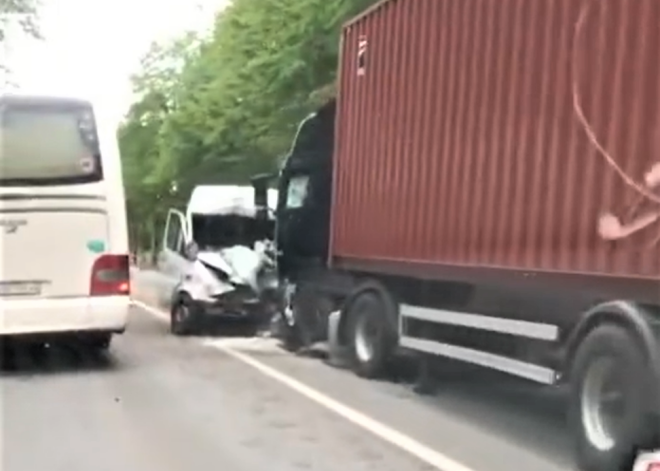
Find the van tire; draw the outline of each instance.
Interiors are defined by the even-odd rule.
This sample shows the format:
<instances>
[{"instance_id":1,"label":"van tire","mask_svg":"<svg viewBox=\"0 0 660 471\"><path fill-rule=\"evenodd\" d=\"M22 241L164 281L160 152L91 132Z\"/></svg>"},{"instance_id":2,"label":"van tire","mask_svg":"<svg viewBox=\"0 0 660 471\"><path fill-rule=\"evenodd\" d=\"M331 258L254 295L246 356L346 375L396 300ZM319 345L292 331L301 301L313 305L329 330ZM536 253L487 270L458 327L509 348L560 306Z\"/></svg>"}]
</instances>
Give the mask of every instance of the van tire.
<instances>
[{"instance_id":1,"label":"van tire","mask_svg":"<svg viewBox=\"0 0 660 471\"><path fill-rule=\"evenodd\" d=\"M172 306L171 311L170 329L172 334L176 336L186 336L191 335L195 332L200 316L199 309L189 295L182 293L175 300Z\"/></svg>"},{"instance_id":2,"label":"van tire","mask_svg":"<svg viewBox=\"0 0 660 471\"><path fill-rule=\"evenodd\" d=\"M384 376L392 360L396 344L396 332L392 331L391 325L385 314L385 307L382 298L377 294L371 291L365 291L357 294L350 302L346 309L349 345L349 353L353 371L359 376L366 378L376 378Z\"/></svg>"},{"instance_id":3,"label":"van tire","mask_svg":"<svg viewBox=\"0 0 660 471\"><path fill-rule=\"evenodd\" d=\"M651 377L647 359L634 334L617 325L603 325L596 328L585 337L580 344L571 368L570 378L569 421L579 469L586 471L615 471L631 469L637 452L649 439L648 423L650 408L648 381ZM614 382L622 386L613 392L608 390L608 395L620 398L626 408L616 424L607 424L601 405L608 376L612 371L615 376ZM607 443L602 429L609 428L611 443Z\"/></svg>"}]
</instances>

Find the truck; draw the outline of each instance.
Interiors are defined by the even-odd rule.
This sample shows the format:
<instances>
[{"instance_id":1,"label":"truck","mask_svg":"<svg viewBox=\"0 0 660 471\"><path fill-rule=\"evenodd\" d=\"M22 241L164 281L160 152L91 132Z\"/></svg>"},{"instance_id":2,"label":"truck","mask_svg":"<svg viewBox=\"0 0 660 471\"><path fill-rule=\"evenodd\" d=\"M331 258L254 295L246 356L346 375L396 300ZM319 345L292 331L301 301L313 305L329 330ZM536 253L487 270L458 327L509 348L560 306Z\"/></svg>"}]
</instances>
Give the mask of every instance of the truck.
<instances>
[{"instance_id":1,"label":"truck","mask_svg":"<svg viewBox=\"0 0 660 471\"><path fill-rule=\"evenodd\" d=\"M370 378L384 374L400 350L415 352L426 365L429 358L448 358L457 363L477 365L568 391L568 419L578 467L585 471L618 471L631 468L636 452L659 445L660 375L660 72L654 45L660 44L660 3L654 0L596 2L589 0L526 1L522 0L382 0L342 28L336 96L303 121L276 178L279 195L276 213L277 266L285 304L286 343L294 349L329 337L328 319L338 311L337 340L347 350L355 373ZM255 198L262 198L271 174L253 179Z\"/></svg>"}]
</instances>

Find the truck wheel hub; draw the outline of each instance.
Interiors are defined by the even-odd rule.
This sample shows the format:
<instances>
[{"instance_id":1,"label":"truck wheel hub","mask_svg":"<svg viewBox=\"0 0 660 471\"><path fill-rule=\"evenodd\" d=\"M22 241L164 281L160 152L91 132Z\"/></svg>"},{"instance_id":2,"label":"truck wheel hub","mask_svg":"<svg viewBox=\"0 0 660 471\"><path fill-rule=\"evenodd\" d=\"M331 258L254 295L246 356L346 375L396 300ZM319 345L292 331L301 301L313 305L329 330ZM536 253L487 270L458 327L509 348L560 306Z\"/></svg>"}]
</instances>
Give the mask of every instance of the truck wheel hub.
<instances>
[{"instance_id":1,"label":"truck wheel hub","mask_svg":"<svg viewBox=\"0 0 660 471\"><path fill-rule=\"evenodd\" d=\"M369 319L368 316L362 315L358 321L356 328L355 339L355 349L357 358L362 362L367 362L371 361L373 357L378 334L377 329Z\"/></svg>"},{"instance_id":2,"label":"truck wheel hub","mask_svg":"<svg viewBox=\"0 0 660 471\"><path fill-rule=\"evenodd\" d=\"M607 358L602 358L593 363L587 372L582 388L581 406L583 427L590 442L598 449L604 451L612 449L616 445L617 434L626 412L626 396L623 385L618 379L614 360Z\"/></svg>"}]
</instances>

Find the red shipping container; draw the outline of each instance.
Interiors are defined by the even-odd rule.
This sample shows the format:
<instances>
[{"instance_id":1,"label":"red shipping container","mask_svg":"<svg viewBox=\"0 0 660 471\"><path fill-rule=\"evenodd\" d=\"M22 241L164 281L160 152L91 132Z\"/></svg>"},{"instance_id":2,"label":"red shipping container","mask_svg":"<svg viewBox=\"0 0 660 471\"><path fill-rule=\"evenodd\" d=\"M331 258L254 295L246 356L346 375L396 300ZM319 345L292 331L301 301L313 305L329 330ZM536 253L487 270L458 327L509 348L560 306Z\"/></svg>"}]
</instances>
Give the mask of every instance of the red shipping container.
<instances>
[{"instance_id":1,"label":"red shipping container","mask_svg":"<svg viewBox=\"0 0 660 471\"><path fill-rule=\"evenodd\" d=\"M422 275L422 268L461 268L465 274L485 269L529 274L562 273L655 282L660 275L660 155L660 0L385 0L344 26L342 37L337 122L330 264L341 267Z\"/></svg>"}]
</instances>

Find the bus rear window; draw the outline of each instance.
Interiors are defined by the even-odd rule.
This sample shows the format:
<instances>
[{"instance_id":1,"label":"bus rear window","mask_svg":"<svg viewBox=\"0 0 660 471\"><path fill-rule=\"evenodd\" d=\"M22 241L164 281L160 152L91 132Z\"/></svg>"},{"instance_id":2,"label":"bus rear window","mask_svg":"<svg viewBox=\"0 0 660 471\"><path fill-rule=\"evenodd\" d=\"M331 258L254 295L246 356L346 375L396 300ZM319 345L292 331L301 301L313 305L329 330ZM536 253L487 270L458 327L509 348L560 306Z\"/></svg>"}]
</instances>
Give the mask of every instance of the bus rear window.
<instances>
[{"instance_id":1,"label":"bus rear window","mask_svg":"<svg viewBox=\"0 0 660 471\"><path fill-rule=\"evenodd\" d=\"M96 182L102 179L101 163L96 126L91 107L79 104L39 103L0 103L0 186L58 185Z\"/></svg>"}]
</instances>

